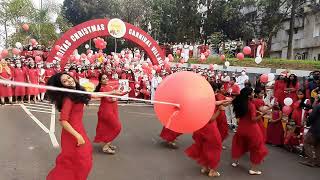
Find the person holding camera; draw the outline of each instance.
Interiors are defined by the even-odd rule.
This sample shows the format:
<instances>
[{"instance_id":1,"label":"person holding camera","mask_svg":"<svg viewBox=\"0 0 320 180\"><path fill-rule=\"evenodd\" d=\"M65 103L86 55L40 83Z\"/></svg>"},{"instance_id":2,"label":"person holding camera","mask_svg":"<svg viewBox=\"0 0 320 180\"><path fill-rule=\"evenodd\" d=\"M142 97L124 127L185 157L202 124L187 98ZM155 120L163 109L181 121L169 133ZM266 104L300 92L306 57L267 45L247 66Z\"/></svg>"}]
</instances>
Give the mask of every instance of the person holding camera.
<instances>
[{"instance_id":1,"label":"person holding camera","mask_svg":"<svg viewBox=\"0 0 320 180\"><path fill-rule=\"evenodd\" d=\"M310 128L304 139L304 147L307 158L305 161L300 162L301 164L312 167L320 167L320 115L319 117L320 111L320 104L317 104L313 109L307 121L307 126L310 127Z\"/></svg>"}]
</instances>

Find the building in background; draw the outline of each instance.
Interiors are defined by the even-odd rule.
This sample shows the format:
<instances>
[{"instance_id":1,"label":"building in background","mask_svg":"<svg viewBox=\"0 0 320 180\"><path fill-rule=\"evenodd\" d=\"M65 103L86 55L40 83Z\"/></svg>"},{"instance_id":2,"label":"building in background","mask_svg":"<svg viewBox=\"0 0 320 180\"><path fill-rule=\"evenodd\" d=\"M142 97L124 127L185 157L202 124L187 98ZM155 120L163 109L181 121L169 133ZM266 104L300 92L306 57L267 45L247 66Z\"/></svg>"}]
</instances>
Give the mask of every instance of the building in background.
<instances>
[{"instance_id":1,"label":"building in background","mask_svg":"<svg viewBox=\"0 0 320 180\"><path fill-rule=\"evenodd\" d=\"M312 3L306 3L304 7L304 12L302 17L297 17L295 21L294 33L293 40L293 49L294 59L301 59L320 60L320 5L319 0L317 0ZM277 34L273 37L271 47L270 56L276 58L287 58L288 43L290 22L289 18L283 22L283 28L277 32Z\"/></svg>"}]
</instances>

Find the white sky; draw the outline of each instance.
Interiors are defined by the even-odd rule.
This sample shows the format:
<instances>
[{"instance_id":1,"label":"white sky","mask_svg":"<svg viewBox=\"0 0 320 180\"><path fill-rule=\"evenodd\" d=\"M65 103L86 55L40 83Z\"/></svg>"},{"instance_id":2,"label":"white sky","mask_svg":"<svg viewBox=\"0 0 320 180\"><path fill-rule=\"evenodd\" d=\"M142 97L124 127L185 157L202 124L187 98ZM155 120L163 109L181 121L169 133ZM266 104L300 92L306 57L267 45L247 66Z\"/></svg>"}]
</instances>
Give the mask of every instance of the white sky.
<instances>
[{"instance_id":1,"label":"white sky","mask_svg":"<svg viewBox=\"0 0 320 180\"><path fill-rule=\"evenodd\" d=\"M47 2L54 2L58 3L62 5L64 1L65 0L42 0L43 4L45 4ZM4 35L2 36L0 36L0 52L4 47ZM33 3L36 8L40 8L41 0L32 0ZM14 28L10 27L8 27L9 34L12 34L10 33L14 32ZM50 17L52 17L52 21L56 21L55 20L57 16L58 15L54 14ZM2 24L0 26L0 32L3 32L4 28ZM5 0L0 0L0 2L3 1Z\"/></svg>"}]
</instances>

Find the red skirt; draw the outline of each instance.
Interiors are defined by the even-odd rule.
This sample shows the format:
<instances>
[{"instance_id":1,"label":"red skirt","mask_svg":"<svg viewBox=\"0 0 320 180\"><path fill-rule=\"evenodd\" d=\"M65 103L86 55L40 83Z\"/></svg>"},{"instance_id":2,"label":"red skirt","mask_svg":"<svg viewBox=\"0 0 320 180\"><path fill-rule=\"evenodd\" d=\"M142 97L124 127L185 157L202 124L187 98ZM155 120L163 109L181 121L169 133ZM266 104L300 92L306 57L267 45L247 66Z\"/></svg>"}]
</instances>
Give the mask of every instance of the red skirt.
<instances>
[{"instance_id":1,"label":"red skirt","mask_svg":"<svg viewBox=\"0 0 320 180\"><path fill-rule=\"evenodd\" d=\"M46 91L46 89L39 89L40 94L41 93L45 93ZM41 85L45 85L45 83L38 83Z\"/></svg>"},{"instance_id":2,"label":"red skirt","mask_svg":"<svg viewBox=\"0 0 320 180\"><path fill-rule=\"evenodd\" d=\"M12 86L7 86L0 84L0 93L1 97L12 97L13 95Z\"/></svg>"},{"instance_id":3,"label":"red skirt","mask_svg":"<svg viewBox=\"0 0 320 180\"><path fill-rule=\"evenodd\" d=\"M172 142L176 140L176 138L182 134L183 133L178 133L164 127L163 127L162 131L160 135L160 137L164 140L168 142Z\"/></svg>"},{"instance_id":4,"label":"red skirt","mask_svg":"<svg viewBox=\"0 0 320 180\"><path fill-rule=\"evenodd\" d=\"M17 96L25 96L26 92L25 88L26 89L27 88L20 86L16 86L14 89L14 95Z\"/></svg>"},{"instance_id":5,"label":"red skirt","mask_svg":"<svg viewBox=\"0 0 320 180\"><path fill-rule=\"evenodd\" d=\"M283 128L282 123L283 122L279 121L274 123L270 123L268 124L267 133L267 142L273 145L283 145L284 141L284 132Z\"/></svg>"},{"instance_id":6,"label":"red skirt","mask_svg":"<svg viewBox=\"0 0 320 180\"><path fill-rule=\"evenodd\" d=\"M193 137L194 143L190 147L185 150L186 155L191 158L197 161L198 164L204 167L212 169L217 169L217 168L219 164L222 151L222 143L221 138L216 122L211 122L201 129L195 132L192 137Z\"/></svg>"},{"instance_id":7,"label":"red skirt","mask_svg":"<svg viewBox=\"0 0 320 180\"><path fill-rule=\"evenodd\" d=\"M221 136L221 140L223 141L227 138L229 129L228 126L227 119L225 113L225 111L221 111L219 116L218 116L216 120L217 124L217 126L219 130Z\"/></svg>"},{"instance_id":8,"label":"red skirt","mask_svg":"<svg viewBox=\"0 0 320 180\"><path fill-rule=\"evenodd\" d=\"M245 127L241 127L239 126L236 133L233 137L232 144L232 158L235 159L240 159L246 152L250 152L250 161L254 164L260 164L268 153L267 147L266 149L264 138L261 130L258 124L247 126L247 124L244 124Z\"/></svg>"}]
</instances>

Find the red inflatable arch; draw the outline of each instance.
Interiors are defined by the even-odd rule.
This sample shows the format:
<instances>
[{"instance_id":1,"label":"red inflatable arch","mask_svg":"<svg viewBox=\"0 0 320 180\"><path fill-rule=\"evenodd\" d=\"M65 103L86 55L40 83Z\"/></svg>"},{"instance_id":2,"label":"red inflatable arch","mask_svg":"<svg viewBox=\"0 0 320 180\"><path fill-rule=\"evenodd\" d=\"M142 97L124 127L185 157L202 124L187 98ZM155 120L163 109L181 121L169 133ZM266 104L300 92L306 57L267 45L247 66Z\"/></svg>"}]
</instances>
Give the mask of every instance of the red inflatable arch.
<instances>
[{"instance_id":1,"label":"red inflatable arch","mask_svg":"<svg viewBox=\"0 0 320 180\"><path fill-rule=\"evenodd\" d=\"M55 48L52 48L47 60L48 62L52 62L53 60L60 61L61 67L64 67L68 60L68 58L74 51L78 47L85 42L96 37L111 36L118 38L123 38L127 40L131 41L135 43L144 49L147 54L154 65L163 64L165 57L161 49L156 41L149 35L141 29L131 24L122 22L120 19L94 19L96 20L91 20L78 25L67 31L60 39L56 41L53 47L58 45L61 47L59 51L55 50Z\"/></svg>"}]
</instances>

